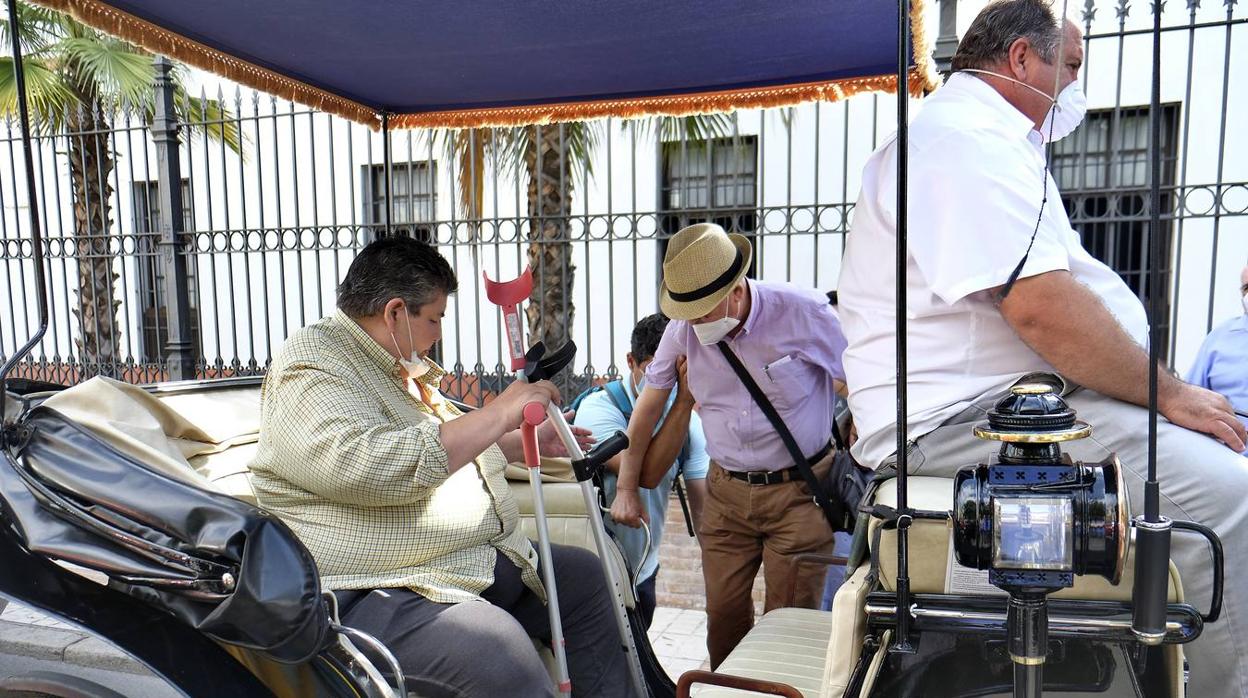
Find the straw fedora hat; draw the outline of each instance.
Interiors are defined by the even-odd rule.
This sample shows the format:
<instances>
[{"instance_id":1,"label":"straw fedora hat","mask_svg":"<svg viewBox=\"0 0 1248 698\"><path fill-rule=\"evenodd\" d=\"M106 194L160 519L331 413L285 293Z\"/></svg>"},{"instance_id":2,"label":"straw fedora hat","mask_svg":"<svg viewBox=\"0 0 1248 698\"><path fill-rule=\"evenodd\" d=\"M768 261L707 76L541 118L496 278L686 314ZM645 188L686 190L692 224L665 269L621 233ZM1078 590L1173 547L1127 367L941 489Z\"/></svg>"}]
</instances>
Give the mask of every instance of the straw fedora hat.
<instances>
[{"instance_id":1,"label":"straw fedora hat","mask_svg":"<svg viewBox=\"0 0 1248 698\"><path fill-rule=\"evenodd\" d=\"M663 275L660 291L660 307L668 317L678 320L693 320L706 315L725 297L745 275L750 266L752 250L747 238L738 234L728 234L721 226L711 223L702 223L689 226L679 231L669 241L663 265Z\"/></svg>"}]
</instances>

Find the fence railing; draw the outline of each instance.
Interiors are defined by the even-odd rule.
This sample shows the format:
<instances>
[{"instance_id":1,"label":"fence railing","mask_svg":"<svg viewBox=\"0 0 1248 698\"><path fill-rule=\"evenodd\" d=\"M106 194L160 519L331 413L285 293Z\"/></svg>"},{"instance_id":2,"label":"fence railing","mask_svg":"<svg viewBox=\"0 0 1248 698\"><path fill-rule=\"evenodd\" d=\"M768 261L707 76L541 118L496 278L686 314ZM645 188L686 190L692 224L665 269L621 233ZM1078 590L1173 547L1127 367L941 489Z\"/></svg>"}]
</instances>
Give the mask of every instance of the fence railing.
<instances>
[{"instance_id":1,"label":"fence railing","mask_svg":"<svg viewBox=\"0 0 1248 698\"><path fill-rule=\"evenodd\" d=\"M711 219L750 237L756 248L754 276L834 290L864 161L894 128L892 96L867 94L842 102L690 120L611 121L491 131L377 133L347 121L203 77L198 100L180 100L168 65L158 61L153 70L156 110L103 113L93 128L37 134L35 169L50 277L51 330L17 374L67 384L101 373L135 382L261 374L289 333L334 311L336 286L359 249L380 234L411 234L435 243L460 275L460 289L449 306L438 358L450 371L448 393L477 403L509 381L499 315L480 292L480 274L507 279L532 264L539 287L529 326L537 338L576 340L580 352L565 391L620 372L633 323L657 309L659 266L667 237L688 222ZM1228 87L1244 67L1230 60L1247 37L1248 11L1242 4L1190 2L1165 6L1163 182L1170 362L1182 371L1211 325L1238 307L1237 276L1248 255L1248 142L1231 125L1248 120L1248 98ZM1051 164L1069 210L1089 249L1116 269L1144 297L1147 259L1147 71L1152 3L1086 3L1077 16L1086 34L1084 78L1091 106L1085 126L1052 149ZM0 271L10 295L0 309L0 355L7 356L33 332L36 320L19 132L7 121L0 133ZM945 2L941 14L940 51L948 52L955 25L979 8Z\"/></svg>"}]
</instances>

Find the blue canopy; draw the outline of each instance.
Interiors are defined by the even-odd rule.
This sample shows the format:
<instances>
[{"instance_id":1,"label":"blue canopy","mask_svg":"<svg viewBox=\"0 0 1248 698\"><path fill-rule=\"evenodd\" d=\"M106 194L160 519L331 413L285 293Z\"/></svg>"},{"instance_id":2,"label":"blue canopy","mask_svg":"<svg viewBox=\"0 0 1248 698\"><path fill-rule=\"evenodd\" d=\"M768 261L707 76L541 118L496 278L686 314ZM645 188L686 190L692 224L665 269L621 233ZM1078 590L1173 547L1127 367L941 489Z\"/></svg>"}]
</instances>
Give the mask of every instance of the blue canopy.
<instances>
[{"instance_id":1,"label":"blue canopy","mask_svg":"<svg viewBox=\"0 0 1248 698\"><path fill-rule=\"evenodd\" d=\"M686 113L747 106L770 106L812 99L834 99L865 89L896 89L897 4L875 0L791 0L762 3L752 0L609 0L464 2L460 0L343 0L171 2L167 0L36 0L138 45L249 85L369 123L387 114L391 125L492 125L645 113ZM933 75L923 47L910 78L912 90L931 87ZM914 1L916 46L923 46L922 2Z\"/></svg>"}]
</instances>

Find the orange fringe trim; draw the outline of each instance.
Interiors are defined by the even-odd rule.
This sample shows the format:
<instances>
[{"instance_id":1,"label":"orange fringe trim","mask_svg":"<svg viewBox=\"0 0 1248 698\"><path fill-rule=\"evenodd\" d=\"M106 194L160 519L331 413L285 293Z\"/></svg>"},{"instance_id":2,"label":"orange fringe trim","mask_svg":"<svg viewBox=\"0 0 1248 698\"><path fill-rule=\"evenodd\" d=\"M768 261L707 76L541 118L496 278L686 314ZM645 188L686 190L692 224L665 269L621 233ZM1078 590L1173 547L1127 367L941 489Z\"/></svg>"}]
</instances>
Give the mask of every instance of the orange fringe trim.
<instances>
[{"instance_id":1,"label":"orange fringe trim","mask_svg":"<svg viewBox=\"0 0 1248 698\"><path fill-rule=\"evenodd\" d=\"M934 91L944 82L937 70L933 59L934 43L933 33L929 32L926 17L928 6L927 0L911 0L910 14L911 48L916 65L911 69L911 95L917 96ZM914 83L916 72L923 83L916 94Z\"/></svg>"},{"instance_id":2,"label":"orange fringe trim","mask_svg":"<svg viewBox=\"0 0 1248 698\"><path fill-rule=\"evenodd\" d=\"M390 115L390 128L469 128L502 127L581 121L610 117L633 118L648 116L682 116L747 109L783 107L811 101L837 101L860 93L874 91L896 92L896 75L823 82L683 95L512 107ZM917 97L930 89L931 84L918 67L912 67L909 78L909 92Z\"/></svg>"},{"instance_id":3,"label":"orange fringe trim","mask_svg":"<svg viewBox=\"0 0 1248 698\"><path fill-rule=\"evenodd\" d=\"M869 91L897 92L897 80L895 74L821 82L682 95L542 105L388 115L388 128L470 128L514 126L576 121L610 117L681 116L746 109L783 107L811 101L836 101ZM182 36L96 0L28 0L68 14L83 23L109 33L149 51L216 74L236 82L293 101L364 124L375 130L382 128L381 114L375 109L258 66ZM925 22L927 0L911 0L912 50L916 61L909 74L908 93L917 97L936 88L941 82L931 57L930 37Z\"/></svg>"}]
</instances>

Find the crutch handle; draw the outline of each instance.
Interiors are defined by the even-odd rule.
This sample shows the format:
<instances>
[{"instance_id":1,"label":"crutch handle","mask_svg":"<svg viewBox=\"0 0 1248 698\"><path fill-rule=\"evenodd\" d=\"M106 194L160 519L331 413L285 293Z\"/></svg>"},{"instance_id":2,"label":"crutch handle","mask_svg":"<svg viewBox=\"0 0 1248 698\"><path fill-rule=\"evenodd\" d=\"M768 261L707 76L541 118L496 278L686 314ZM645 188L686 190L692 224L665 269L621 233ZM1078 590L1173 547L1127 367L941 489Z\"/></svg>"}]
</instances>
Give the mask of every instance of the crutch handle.
<instances>
[{"instance_id":1,"label":"crutch handle","mask_svg":"<svg viewBox=\"0 0 1248 698\"><path fill-rule=\"evenodd\" d=\"M519 315L518 305L530 296L534 284L531 269L526 267L525 271L514 280L503 282L491 280L483 271L483 277L487 298L493 303L501 307L504 317L504 322L508 339L508 346L511 359L511 370L518 371L525 368L525 357L523 329Z\"/></svg>"},{"instance_id":2,"label":"crutch handle","mask_svg":"<svg viewBox=\"0 0 1248 698\"><path fill-rule=\"evenodd\" d=\"M546 405L538 401L530 401L523 407L523 416L526 424L535 427L543 422L547 417L547 410Z\"/></svg>"},{"instance_id":3,"label":"crutch handle","mask_svg":"<svg viewBox=\"0 0 1248 698\"><path fill-rule=\"evenodd\" d=\"M546 419L545 407L539 402L534 401L526 404L523 410L524 421L521 426L521 434L524 457L526 467L532 469L540 467L540 455L536 432L537 425Z\"/></svg>"}]
</instances>

